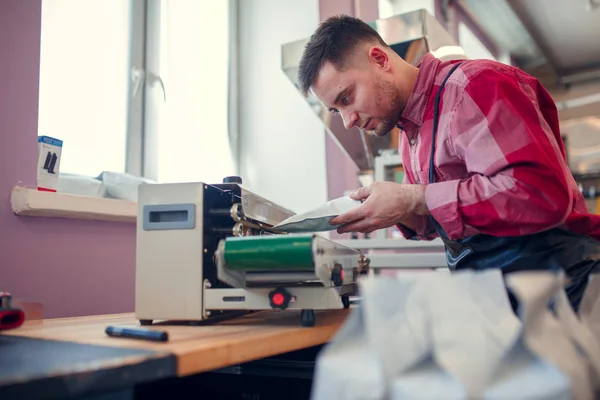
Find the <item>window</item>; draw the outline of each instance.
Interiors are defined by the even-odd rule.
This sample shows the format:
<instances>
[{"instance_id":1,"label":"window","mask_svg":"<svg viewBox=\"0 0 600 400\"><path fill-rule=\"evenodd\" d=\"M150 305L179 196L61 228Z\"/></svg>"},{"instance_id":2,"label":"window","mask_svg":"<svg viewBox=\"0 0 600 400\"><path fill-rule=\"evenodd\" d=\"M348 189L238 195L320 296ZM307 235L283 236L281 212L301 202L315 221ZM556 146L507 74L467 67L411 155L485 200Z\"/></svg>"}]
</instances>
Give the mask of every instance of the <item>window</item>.
<instances>
[{"instance_id":1,"label":"window","mask_svg":"<svg viewBox=\"0 0 600 400\"><path fill-rule=\"evenodd\" d=\"M39 134L55 137L64 141L64 151L61 158L61 171L96 176L104 170L125 171L128 91L131 15L130 3L123 0L43 0L42 10L39 109Z\"/></svg>"},{"instance_id":2,"label":"window","mask_svg":"<svg viewBox=\"0 0 600 400\"><path fill-rule=\"evenodd\" d=\"M228 2L209 0L161 0L161 11L160 74L165 90L158 88L156 102L164 102L161 110L157 133L157 179L162 182L189 181L221 182L223 177L234 174L233 160L229 146L228 131L228 97L229 51Z\"/></svg>"},{"instance_id":3,"label":"window","mask_svg":"<svg viewBox=\"0 0 600 400\"><path fill-rule=\"evenodd\" d=\"M64 141L60 172L92 176L97 176L103 171L126 172L160 182L189 181L219 182L223 176L236 173L229 138L230 26L230 1L198 0L43 0L42 5L39 117L39 134L55 137Z\"/></svg>"}]
</instances>

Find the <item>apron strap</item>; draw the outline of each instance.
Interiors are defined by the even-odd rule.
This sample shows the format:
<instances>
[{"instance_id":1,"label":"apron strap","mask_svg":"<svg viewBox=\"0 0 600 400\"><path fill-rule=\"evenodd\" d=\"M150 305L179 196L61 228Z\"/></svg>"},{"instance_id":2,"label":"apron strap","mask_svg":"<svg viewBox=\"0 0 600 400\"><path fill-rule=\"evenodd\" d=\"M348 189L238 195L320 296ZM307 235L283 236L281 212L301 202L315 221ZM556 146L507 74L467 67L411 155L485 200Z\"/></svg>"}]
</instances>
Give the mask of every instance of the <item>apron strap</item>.
<instances>
[{"instance_id":1,"label":"apron strap","mask_svg":"<svg viewBox=\"0 0 600 400\"><path fill-rule=\"evenodd\" d=\"M435 167L434 160L436 141L437 132L438 128L439 112L439 106L441 97L441 93L444 88L446 83L448 79L455 70L460 66L461 62L454 65L444 79L436 95L434 103L434 109L432 135L432 139L430 155L429 183L435 183L435 173L434 175Z\"/></svg>"}]
</instances>

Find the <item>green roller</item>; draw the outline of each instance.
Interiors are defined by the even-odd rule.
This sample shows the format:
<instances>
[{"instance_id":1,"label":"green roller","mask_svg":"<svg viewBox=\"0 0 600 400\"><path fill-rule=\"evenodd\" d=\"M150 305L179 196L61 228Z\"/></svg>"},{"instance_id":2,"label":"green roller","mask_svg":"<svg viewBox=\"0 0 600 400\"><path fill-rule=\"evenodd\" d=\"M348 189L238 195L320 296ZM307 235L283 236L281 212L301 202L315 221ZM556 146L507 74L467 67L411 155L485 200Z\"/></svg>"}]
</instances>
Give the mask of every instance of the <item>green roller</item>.
<instances>
[{"instance_id":1,"label":"green roller","mask_svg":"<svg viewBox=\"0 0 600 400\"><path fill-rule=\"evenodd\" d=\"M312 236L301 236L274 235L268 236L230 237L226 239L224 249L224 258L226 266L229 270L244 271L300 271L313 270Z\"/></svg>"}]
</instances>

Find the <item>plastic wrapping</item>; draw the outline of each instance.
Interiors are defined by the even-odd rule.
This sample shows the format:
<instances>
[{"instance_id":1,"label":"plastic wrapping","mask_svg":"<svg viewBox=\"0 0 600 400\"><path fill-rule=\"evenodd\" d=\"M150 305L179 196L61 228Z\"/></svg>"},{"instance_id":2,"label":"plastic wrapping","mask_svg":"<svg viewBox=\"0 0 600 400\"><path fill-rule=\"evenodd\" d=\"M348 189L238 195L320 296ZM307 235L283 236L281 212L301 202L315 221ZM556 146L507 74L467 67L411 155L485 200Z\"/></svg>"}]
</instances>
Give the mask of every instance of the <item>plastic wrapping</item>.
<instances>
[{"instance_id":1,"label":"plastic wrapping","mask_svg":"<svg viewBox=\"0 0 600 400\"><path fill-rule=\"evenodd\" d=\"M61 193L91 197L105 197L106 194L106 190L103 183L98 179L91 177L74 174L60 173L58 179L57 192Z\"/></svg>"},{"instance_id":2,"label":"plastic wrapping","mask_svg":"<svg viewBox=\"0 0 600 400\"><path fill-rule=\"evenodd\" d=\"M105 197L127 200L133 202L137 202L138 198L138 186L141 184L149 184L154 182L150 180L125 173L121 173L109 171L104 171L96 178L103 182L106 192Z\"/></svg>"}]
</instances>

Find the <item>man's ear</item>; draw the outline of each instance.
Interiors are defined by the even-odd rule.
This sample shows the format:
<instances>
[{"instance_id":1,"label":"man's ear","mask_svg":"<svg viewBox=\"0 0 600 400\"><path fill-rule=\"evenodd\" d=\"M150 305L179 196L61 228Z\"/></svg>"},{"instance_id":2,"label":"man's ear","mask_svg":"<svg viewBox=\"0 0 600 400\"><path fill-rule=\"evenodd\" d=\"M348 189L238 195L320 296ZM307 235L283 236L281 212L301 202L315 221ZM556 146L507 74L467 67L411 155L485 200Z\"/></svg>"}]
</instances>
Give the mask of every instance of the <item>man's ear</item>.
<instances>
[{"instance_id":1,"label":"man's ear","mask_svg":"<svg viewBox=\"0 0 600 400\"><path fill-rule=\"evenodd\" d=\"M369 49L368 56L369 54L369 59L381 68L387 70L390 66L390 60L388 55L386 51L382 47L378 46L373 46Z\"/></svg>"}]
</instances>

